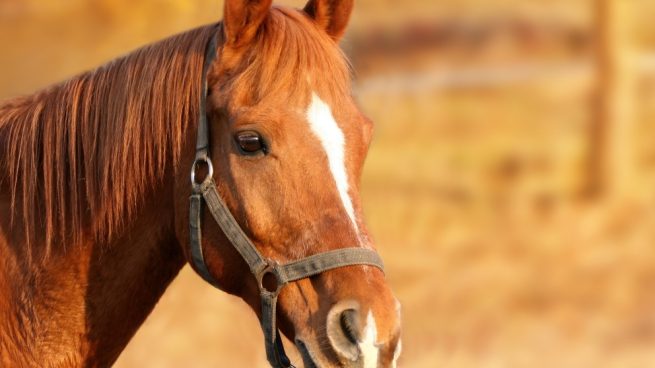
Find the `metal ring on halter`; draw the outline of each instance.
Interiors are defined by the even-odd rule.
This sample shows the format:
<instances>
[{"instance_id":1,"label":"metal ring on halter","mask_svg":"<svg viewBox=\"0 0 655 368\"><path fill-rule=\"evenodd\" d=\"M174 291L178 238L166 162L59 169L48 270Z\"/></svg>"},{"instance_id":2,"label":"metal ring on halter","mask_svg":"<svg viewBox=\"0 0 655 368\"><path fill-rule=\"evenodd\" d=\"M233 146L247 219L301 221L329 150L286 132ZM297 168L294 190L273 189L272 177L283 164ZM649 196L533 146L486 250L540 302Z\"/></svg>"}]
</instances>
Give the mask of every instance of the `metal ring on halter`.
<instances>
[{"instance_id":1,"label":"metal ring on halter","mask_svg":"<svg viewBox=\"0 0 655 368\"><path fill-rule=\"evenodd\" d=\"M282 289L286 284L280 277L277 269L278 263L271 260L267 260L267 267L257 274L256 277L260 291L269 293L273 295L279 295ZM264 284L264 278L269 274L275 277L275 290L269 290Z\"/></svg>"},{"instance_id":2,"label":"metal ring on halter","mask_svg":"<svg viewBox=\"0 0 655 368\"><path fill-rule=\"evenodd\" d=\"M205 155L206 156L196 158L192 166L191 175L191 182L194 190L199 191L202 186L212 180L214 173L214 168L211 159ZM208 168L208 172L206 176L202 182L198 183L196 180L196 171L200 163L205 163Z\"/></svg>"}]
</instances>

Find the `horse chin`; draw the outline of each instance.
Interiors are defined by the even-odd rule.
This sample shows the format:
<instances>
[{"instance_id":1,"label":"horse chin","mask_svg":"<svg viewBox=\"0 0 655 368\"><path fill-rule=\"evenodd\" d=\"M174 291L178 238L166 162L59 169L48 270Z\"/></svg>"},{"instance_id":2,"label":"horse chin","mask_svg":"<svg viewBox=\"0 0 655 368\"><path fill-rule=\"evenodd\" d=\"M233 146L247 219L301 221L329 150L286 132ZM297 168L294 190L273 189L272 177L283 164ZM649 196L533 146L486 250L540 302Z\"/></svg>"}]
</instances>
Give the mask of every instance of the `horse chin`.
<instances>
[{"instance_id":1,"label":"horse chin","mask_svg":"<svg viewBox=\"0 0 655 368\"><path fill-rule=\"evenodd\" d=\"M312 353L306 343L305 343L300 339L296 339L295 344L302 358L303 362L305 368L317 368L321 367L317 364L317 361Z\"/></svg>"}]
</instances>

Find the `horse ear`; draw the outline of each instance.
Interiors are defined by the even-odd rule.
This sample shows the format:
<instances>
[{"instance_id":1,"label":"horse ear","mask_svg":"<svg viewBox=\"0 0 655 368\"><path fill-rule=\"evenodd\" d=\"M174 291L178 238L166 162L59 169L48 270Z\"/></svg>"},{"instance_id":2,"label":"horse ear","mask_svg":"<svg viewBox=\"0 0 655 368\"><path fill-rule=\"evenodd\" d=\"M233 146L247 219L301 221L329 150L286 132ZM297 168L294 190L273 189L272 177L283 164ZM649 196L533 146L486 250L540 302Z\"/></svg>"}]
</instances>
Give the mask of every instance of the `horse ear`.
<instances>
[{"instance_id":1,"label":"horse ear","mask_svg":"<svg viewBox=\"0 0 655 368\"><path fill-rule=\"evenodd\" d=\"M272 0L225 0L223 25L226 45L237 47L248 44L255 36L260 26L268 14L272 4Z\"/></svg>"},{"instance_id":2,"label":"horse ear","mask_svg":"<svg viewBox=\"0 0 655 368\"><path fill-rule=\"evenodd\" d=\"M304 11L323 29L336 41L339 41L343 35L348 24L354 5L354 0L310 0L308 4L305 6Z\"/></svg>"}]
</instances>

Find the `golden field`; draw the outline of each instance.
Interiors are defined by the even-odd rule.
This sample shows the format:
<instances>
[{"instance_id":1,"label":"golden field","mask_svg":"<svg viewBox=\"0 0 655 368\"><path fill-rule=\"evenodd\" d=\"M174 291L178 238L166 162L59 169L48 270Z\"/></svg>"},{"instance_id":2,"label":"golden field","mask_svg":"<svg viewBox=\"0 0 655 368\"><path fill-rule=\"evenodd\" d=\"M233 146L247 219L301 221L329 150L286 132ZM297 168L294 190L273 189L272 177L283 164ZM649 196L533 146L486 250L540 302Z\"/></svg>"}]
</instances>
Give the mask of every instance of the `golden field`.
<instances>
[{"instance_id":1,"label":"golden field","mask_svg":"<svg viewBox=\"0 0 655 368\"><path fill-rule=\"evenodd\" d=\"M595 40L593 1L447 0L358 0L351 33L343 46L355 56L356 78L355 91L363 109L378 126L363 178L362 193L368 223L386 262L388 279L403 305L403 368L455 367L655 367L655 148L655 73L645 57L632 85L632 115L623 123L631 127L625 143L631 175L624 180L621 191L610 196L593 193L597 116L594 103L599 87L593 68ZM220 18L220 0L90 0L0 0L0 99L26 93L98 65L143 44ZM266 367L261 334L255 315L240 301L212 289L186 267L118 361L116 367ZM474 30L481 24L520 24L530 33L534 24L545 24L544 36L528 38L528 45L518 46L511 33L491 37L483 30L480 37L463 36L443 45L422 44L413 49L389 54L379 50L361 56L355 46L367 47L365 34L381 27L393 37L418 19L424 24L454 20ZM655 51L654 1L650 0L632 0L636 9L630 30L636 55ZM523 64L548 65L544 70L520 72ZM550 37L552 31L564 29L562 38ZM300 7L303 1L278 1Z\"/></svg>"}]
</instances>

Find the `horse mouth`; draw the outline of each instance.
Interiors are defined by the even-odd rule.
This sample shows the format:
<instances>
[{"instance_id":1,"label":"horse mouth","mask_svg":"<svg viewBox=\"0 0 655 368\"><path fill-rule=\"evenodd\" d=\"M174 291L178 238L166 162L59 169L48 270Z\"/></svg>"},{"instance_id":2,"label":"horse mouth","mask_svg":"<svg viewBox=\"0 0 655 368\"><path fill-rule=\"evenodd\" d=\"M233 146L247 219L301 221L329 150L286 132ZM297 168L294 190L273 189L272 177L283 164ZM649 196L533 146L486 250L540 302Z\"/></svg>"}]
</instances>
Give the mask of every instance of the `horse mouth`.
<instances>
[{"instance_id":1,"label":"horse mouth","mask_svg":"<svg viewBox=\"0 0 655 368\"><path fill-rule=\"evenodd\" d=\"M315 362L315 360L307 346L302 340L296 338L295 343L297 348L302 358L303 362L305 368L318 368L318 366Z\"/></svg>"}]
</instances>

